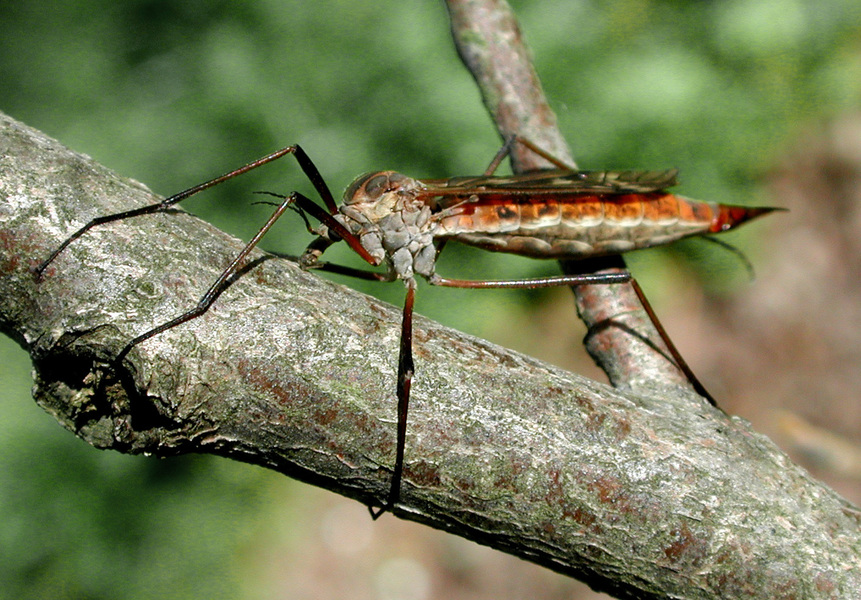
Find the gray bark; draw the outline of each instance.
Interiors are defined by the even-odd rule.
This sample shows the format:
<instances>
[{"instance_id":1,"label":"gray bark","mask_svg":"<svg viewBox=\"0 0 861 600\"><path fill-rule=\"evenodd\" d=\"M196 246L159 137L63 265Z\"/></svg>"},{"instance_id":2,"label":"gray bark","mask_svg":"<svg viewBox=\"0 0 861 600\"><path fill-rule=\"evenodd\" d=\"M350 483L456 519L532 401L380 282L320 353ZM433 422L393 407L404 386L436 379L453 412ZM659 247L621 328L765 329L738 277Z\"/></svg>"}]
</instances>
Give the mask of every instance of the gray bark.
<instances>
[{"instance_id":1,"label":"gray bark","mask_svg":"<svg viewBox=\"0 0 861 600\"><path fill-rule=\"evenodd\" d=\"M78 436L97 447L158 456L203 451L261 465L368 503L379 502L387 492L395 446L395 382L400 310L258 253L246 273L226 290L209 314L139 345L118 370L110 360L131 337L190 308L243 244L182 211L146 216L97 228L70 246L38 282L30 271L68 235L90 218L156 201L143 185L126 180L4 115L0 121L0 237L0 327L32 353L36 401ZM402 501L394 514L455 533L573 576L623 598L861 598L859 511L790 462L771 442L677 385L629 385L638 393L610 388L417 317L414 342L417 372L413 387Z\"/></svg>"},{"instance_id":2,"label":"gray bark","mask_svg":"<svg viewBox=\"0 0 861 600\"><path fill-rule=\"evenodd\" d=\"M117 373L110 360L132 336L191 306L243 244L182 211L141 217L95 229L68 248L39 282L31 270L71 232L92 217L153 202L156 198L141 185L124 179L6 116L0 119L2 209L0 213L0 325L34 357L36 401L78 436L97 447L161 456L189 452L207 452L255 463L369 503L385 497L394 453L394 396L399 310L300 270L284 259L260 260L226 291L209 314L139 345ZM413 389L402 503L395 514L461 535L571 575L624 597L759 597L852 598L860 593L858 511L795 466L771 442L690 394L640 395L620 392L417 317L415 325L416 378Z\"/></svg>"}]
</instances>

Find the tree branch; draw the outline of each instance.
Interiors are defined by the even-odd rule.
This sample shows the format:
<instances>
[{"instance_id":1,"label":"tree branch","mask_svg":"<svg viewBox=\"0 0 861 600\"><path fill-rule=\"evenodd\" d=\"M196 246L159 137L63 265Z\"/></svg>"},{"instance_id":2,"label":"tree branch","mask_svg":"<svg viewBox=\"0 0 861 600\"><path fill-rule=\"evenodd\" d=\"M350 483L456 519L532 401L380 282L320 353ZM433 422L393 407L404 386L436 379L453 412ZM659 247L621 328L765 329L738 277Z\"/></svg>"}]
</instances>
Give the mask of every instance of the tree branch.
<instances>
[{"instance_id":1,"label":"tree branch","mask_svg":"<svg viewBox=\"0 0 861 600\"><path fill-rule=\"evenodd\" d=\"M515 134L521 135L560 158L574 164L569 148L557 126L555 116L546 99L513 12L504 0L447 0L455 43L461 57L478 84L486 106L503 138ZM615 285L572 286L578 313L591 332L586 341L586 349L614 386L644 392L677 387L691 390L691 384L680 370L666 358L668 351L642 306L632 285L628 283ZM617 272L626 268L621 256L581 261L560 261L564 273ZM549 166L544 160L518 146L512 160L514 172L521 172ZM612 320L617 326L604 326Z\"/></svg>"},{"instance_id":2,"label":"tree branch","mask_svg":"<svg viewBox=\"0 0 861 600\"><path fill-rule=\"evenodd\" d=\"M369 503L386 495L395 446L394 393L399 310L261 254L207 315L146 342L131 353L126 369L115 373L109 361L131 337L191 306L242 244L182 211L137 218L95 229L68 248L38 283L31 270L72 231L91 217L150 203L156 198L141 185L124 179L4 115L0 121L2 152L0 230L0 327L29 350L35 363L35 400L70 430L96 447L160 456L201 451L258 464ZM800 597L849 597L861 590L858 513L830 490L817 483L744 423L684 396L642 397L617 391L417 317L415 325L416 380L414 385L402 503L395 514L447 530L571 575L624 597L776 597L792 589Z\"/></svg>"}]
</instances>

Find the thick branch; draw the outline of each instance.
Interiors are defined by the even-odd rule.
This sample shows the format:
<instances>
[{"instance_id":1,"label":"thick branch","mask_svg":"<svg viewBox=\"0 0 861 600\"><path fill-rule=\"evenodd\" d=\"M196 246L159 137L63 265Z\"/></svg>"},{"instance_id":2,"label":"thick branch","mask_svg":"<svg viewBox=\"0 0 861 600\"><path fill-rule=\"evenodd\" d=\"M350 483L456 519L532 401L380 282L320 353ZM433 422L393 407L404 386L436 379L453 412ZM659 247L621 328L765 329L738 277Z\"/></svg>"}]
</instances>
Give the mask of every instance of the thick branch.
<instances>
[{"instance_id":1,"label":"thick branch","mask_svg":"<svg viewBox=\"0 0 861 600\"><path fill-rule=\"evenodd\" d=\"M242 244L182 211L142 217L95 229L68 248L38 283L31 271L63 238L91 217L153 202L153 194L5 116L0 119L0 207L0 326L30 351L36 368L36 401L78 436L98 447L160 455L203 451L259 464L368 503L385 496L394 456L394 387L399 311L276 259L256 261L204 317L150 340L132 352L120 373L110 368L110 360L130 337L190 307ZM800 597L849 597L861 590L858 512L791 463L769 442L740 422L688 397L627 395L419 318L415 325L416 377L413 388L401 516L447 530L585 580L624 597L778 597L791 589Z\"/></svg>"},{"instance_id":2,"label":"thick branch","mask_svg":"<svg viewBox=\"0 0 861 600\"><path fill-rule=\"evenodd\" d=\"M454 39L460 55L479 86L486 106L502 136L521 135L573 165L570 151L556 124L556 118L545 97L513 12L504 0L447 0ZM607 374L613 386L645 392L658 388L677 387L691 388L682 372L661 354L654 351L655 345L667 351L630 284L579 286L573 288L578 314L592 332L586 342L587 351ZM566 273L613 272L626 268L622 257L609 257L586 262L563 261L562 268ZM515 172L547 167L543 160L520 147L512 159ZM600 327L611 318L624 327ZM631 335L631 331L638 332L643 338Z\"/></svg>"}]
</instances>

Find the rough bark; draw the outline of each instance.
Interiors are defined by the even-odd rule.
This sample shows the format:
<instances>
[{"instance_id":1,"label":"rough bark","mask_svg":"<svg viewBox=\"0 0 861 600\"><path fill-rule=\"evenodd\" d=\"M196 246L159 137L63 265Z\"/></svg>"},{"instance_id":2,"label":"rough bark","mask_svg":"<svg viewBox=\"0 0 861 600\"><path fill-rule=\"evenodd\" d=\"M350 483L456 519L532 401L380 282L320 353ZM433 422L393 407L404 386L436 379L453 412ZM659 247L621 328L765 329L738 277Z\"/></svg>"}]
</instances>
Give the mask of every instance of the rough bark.
<instances>
[{"instance_id":1,"label":"rough bark","mask_svg":"<svg viewBox=\"0 0 861 600\"><path fill-rule=\"evenodd\" d=\"M63 238L91 217L152 202L155 197L141 185L123 178L5 116L0 119L0 207L0 325L34 357L36 401L72 432L97 447L159 455L201 451L259 464L369 503L385 496L394 454L394 387L399 310L301 271L288 261L258 259L204 317L150 340L134 350L118 373L110 360L129 338L192 304L242 244L182 211L137 218L93 230L67 249L39 282L31 271ZM743 423L685 395L641 396L620 392L417 317L415 343L416 367L402 503L395 514L461 535L571 575L623 597L760 597L851 598L861 591L859 512L793 464L772 444Z\"/></svg>"},{"instance_id":2,"label":"rough bark","mask_svg":"<svg viewBox=\"0 0 861 600\"><path fill-rule=\"evenodd\" d=\"M154 202L154 196L142 185L124 179L4 115L0 119L0 327L32 353L36 401L79 437L98 447L159 456L202 451L258 464L368 503L385 498L394 456L395 422L394 386L400 311L260 253L206 316L143 343L118 370L110 360L131 337L191 307L243 243L182 212L141 217L95 229L67 249L39 282L30 271L70 233L92 217ZM394 514L455 533L576 577L622 598L861 598L859 511L790 462L772 443L685 390L664 360L615 327L595 336L598 358L616 385L638 391L615 390L416 317L415 328L416 377L413 387L402 502ZM448 3L460 49L477 78L502 133L520 132L562 157L567 155L505 5L485 1ZM618 292L599 285L578 301L588 320L618 313ZM517 168L529 168L528 157L518 157Z\"/></svg>"}]
</instances>

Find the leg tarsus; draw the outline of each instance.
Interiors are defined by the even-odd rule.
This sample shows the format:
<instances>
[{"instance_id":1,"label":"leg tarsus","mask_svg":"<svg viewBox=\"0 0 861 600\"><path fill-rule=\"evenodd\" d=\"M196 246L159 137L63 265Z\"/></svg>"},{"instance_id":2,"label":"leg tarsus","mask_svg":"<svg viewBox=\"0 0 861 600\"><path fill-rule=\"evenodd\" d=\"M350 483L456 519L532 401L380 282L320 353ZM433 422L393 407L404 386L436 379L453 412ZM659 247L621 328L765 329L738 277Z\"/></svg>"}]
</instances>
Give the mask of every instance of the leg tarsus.
<instances>
[{"instance_id":1,"label":"leg tarsus","mask_svg":"<svg viewBox=\"0 0 861 600\"><path fill-rule=\"evenodd\" d=\"M392 509L393 505L387 503L379 508L375 510L374 506L368 506L369 511L372 518L375 521L381 516Z\"/></svg>"}]
</instances>

